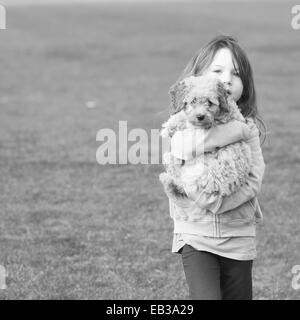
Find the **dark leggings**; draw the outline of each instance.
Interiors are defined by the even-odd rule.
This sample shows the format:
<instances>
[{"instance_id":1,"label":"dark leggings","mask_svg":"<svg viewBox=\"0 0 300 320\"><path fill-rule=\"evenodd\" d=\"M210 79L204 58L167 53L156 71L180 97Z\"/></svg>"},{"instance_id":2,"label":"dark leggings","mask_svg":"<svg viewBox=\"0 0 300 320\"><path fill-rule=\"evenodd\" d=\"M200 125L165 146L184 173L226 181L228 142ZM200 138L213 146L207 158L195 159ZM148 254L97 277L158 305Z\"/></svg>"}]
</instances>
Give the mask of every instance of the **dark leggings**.
<instances>
[{"instance_id":1,"label":"dark leggings","mask_svg":"<svg viewBox=\"0 0 300 320\"><path fill-rule=\"evenodd\" d=\"M226 258L206 251L199 251L188 245L185 245L181 250L182 260L187 283L189 287L189 295L191 300L252 300L252 260L243 261Z\"/></svg>"}]
</instances>

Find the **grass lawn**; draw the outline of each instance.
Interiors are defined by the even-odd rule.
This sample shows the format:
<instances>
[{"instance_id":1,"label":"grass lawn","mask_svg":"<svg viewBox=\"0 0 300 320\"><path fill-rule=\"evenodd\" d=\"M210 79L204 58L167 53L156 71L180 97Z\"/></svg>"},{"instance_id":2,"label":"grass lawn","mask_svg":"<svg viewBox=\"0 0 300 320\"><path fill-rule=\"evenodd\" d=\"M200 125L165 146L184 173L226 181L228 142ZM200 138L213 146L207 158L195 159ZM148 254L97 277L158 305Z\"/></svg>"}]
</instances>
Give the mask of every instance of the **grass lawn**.
<instances>
[{"instance_id":1,"label":"grass lawn","mask_svg":"<svg viewBox=\"0 0 300 320\"><path fill-rule=\"evenodd\" d=\"M267 167L260 200L265 219L258 229L258 254L253 271L255 299L299 299L300 292L292 289L292 267L300 262L299 242L300 172L299 132L300 30L296 31L291 28L291 3L255 3L250 4L226 3L175 3L171 4L58 6L12 7L7 10L7 30L0 32L1 77L0 114L0 263L7 269L6 290L0 290L0 299L186 299L188 294L180 257L171 253L173 223L169 216L168 202L158 179L163 165L99 165L94 158L100 143L96 141L96 133L102 128L118 129L118 120L128 120L128 129L143 128L148 131L159 127L168 116L168 90L195 51L220 31L236 36L246 50L253 65L260 112L268 127L268 139L262 147ZM87 101L95 101L95 108L86 108Z\"/></svg>"}]
</instances>

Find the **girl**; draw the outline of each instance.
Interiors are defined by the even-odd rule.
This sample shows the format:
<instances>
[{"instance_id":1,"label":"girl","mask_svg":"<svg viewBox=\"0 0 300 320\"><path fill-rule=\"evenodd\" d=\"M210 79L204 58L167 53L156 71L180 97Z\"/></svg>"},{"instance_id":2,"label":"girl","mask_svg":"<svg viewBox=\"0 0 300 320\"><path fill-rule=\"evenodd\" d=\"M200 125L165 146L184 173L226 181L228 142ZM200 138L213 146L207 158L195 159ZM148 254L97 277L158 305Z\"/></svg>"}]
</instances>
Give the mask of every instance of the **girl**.
<instances>
[{"instance_id":1,"label":"girl","mask_svg":"<svg viewBox=\"0 0 300 320\"><path fill-rule=\"evenodd\" d=\"M234 38L222 35L216 37L200 50L190 61L178 81L190 76L198 76L208 74L213 75L223 82L229 95L235 100L248 124L236 121L214 127L207 131L205 138L193 137L186 131L177 132L171 139L171 151L176 157L187 160L200 150L208 151L244 139L251 146L252 158L251 170L247 183L232 195L223 197L214 195L209 196L200 190L193 194L188 194L188 200L176 202L169 198L170 214L174 221L174 234L172 252L181 254L185 274L191 299L205 299L214 300L239 299L252 300L252 263L256 255L255 234L256 224L262 220L262 215L257 197L261 187L265 166L260 146L260 133L256 125L258 118L254 83L250 64L246 55ZM171 113L179 112L183 105L173 103ZM187 143L193 138L195 144ZM193 149L187 149L191 144ZM201 149L198 144L203 144Z\"/></svg>"}]
</instances>

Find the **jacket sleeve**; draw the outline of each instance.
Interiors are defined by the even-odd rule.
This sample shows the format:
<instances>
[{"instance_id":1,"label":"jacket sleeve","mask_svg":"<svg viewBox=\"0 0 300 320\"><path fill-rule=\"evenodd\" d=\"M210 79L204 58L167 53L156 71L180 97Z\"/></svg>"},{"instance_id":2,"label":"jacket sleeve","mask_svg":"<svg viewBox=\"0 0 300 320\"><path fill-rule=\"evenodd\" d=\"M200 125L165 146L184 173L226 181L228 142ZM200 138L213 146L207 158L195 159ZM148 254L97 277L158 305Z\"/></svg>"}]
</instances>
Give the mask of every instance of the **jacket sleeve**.
<instances>
[{"instance_id":1,"label":"jacket sleeve","mask_svg":"<svg viewBox=\"0 0 300 320\"><path fill-rule=\"evenodd\" d=\"M181 131L177 131L173 136L171 140L171 152L174 157L180 159L186 160L190 160L206 152L213 151L218 147L222 147L229 144L242 140L248 139L250 135L250 130L248 126L244 123L238 120L234 120L224 124L213 127L208 130L196 129L197 130L186 129Z\"/></svg>"},{"instance_id":2,"label":"jacket sleeve","mask_svg":"<svg viewBox=\"0 0 300 320\"><path fill-rule=\"evenodd\" d=\"M235 192L229 196L223 196L208 195L202 191L197 194L191 195L189 194L188 196L197 203L198 206L202 208L210 211L215 214L219 214L235 208L255 197L260 193L261 187L265 169L265 163L263 158L262 151L260 145L259 132L254 122L251 128L251 134L250 138L246 142L251 146L252 162L250 172L246 183L242 186Z\"/></svg>"}]
</instances>

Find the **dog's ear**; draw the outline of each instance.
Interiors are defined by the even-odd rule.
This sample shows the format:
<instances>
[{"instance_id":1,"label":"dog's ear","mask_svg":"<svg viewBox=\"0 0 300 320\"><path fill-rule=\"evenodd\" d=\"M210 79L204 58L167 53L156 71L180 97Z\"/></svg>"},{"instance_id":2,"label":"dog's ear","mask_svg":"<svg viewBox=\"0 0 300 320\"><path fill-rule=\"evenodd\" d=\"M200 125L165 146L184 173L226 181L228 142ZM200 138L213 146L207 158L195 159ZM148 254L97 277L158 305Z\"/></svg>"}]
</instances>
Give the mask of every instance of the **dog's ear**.
<instances>
[{"instance_id":1,"label":"dog's ear","mask_svg":"<svg viewBox=\"0 0 300 320\"><path fill-rule=\"evenodd\" d=\"M214 104L215 105L219 106L220 104L219 98L217 98L213 95L210 96L212 97L209 97L210 102Z\"/></svg>"},{"instance_id":2,"label":"dog's ear","mask_svg":"<svg viewBox=\"0 0 300 320\"><path fill-rule=\"evenodd\" d=\"M223 84L219 81L217 84L217 94L219 103L220 111L228 112L230 107L229 108L228 100L228 96L225 88Z\"/></svg>"},{"instance_id":3,"label":"dog's ear","mask_svg":"<svg viewBox=\"0 0 300 320\"><path fill-rule=\"evenodd\" d=\"M172 85L169 91L170 99L171 99L171 103L170 108L171 106L172 113L176 113L183 109L184 108L186 104L183 102L186 93L187 87L184 81L179 81Z\"/></svg>"}]
</instances>

